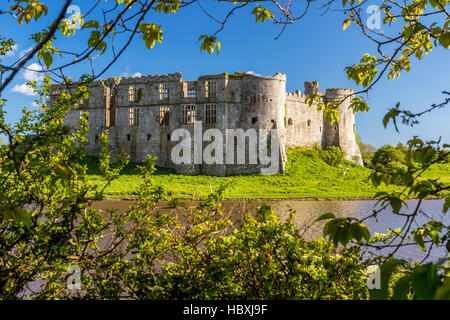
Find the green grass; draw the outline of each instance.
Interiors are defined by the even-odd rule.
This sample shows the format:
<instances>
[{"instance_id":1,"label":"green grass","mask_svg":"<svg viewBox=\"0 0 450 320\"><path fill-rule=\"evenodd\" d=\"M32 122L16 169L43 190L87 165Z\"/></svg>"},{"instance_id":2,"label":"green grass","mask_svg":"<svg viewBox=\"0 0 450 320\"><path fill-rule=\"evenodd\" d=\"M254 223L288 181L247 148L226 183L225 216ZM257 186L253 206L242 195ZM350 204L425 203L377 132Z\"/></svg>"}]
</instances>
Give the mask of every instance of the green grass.
<instances>
[{"instance_id":1,"label":"green grass","mask_svg":"<svg viewBox=\"0 0 450 320\"><path fill-rule=\"evenodd\" d=\"M446 184L450 184L450 163L446 163L448 164L438 164L431 166L428 170L424 172L423 177L423 178L430 179L440 179L440 181Z\"/></svg>"},{"instance_id":2,"label":"green grass","mask_svg":"<svg viewBox=\"0 0 450 320\"><path fill-rule=\"evenodd\" d=\"M160 168L154 173L154 182L177 197L188 199L195 198L202 198L230 179L232 184L225 196L230 199L243 199L250 198L255 199L320 198L338 198L342 199L359 198L372 198L377 191L367 179L372 170L349 163L344 164L343 167L333 167L322 161L312 149L296 148L288 150L288 162L286 166L286 173L269 176L255 175L240 175L229 177L217 177L204 175L190 176L178 174L173 170ZM106 190L106 197L121 198L132 197L139 184L142 182L135 164L129 164L123 171L119 178L113 182ZM96 164L96 159L90 158L88 162L88 178L90 184L104 185L104 181ZM450 183L450 165L433 168L425 178L442 177ZM343 174L344 170L347 174Z\"/></svg>"}]
</instances>

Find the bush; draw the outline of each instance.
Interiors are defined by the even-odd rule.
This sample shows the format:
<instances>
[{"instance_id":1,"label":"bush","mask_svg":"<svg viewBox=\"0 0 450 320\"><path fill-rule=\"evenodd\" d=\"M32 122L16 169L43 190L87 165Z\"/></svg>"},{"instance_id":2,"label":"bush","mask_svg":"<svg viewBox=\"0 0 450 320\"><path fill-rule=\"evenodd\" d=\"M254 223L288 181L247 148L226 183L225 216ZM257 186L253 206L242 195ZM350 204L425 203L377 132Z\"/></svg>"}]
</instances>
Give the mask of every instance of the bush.
<instances>
[{"instance_id":1,"label":"bush","mask_svg":"<svg viewBox=\"0 0 450 320\"><path fill-rule=\"evenodd\" d=\"M345 152L344 152L338 147L333 146L329 146L321 151L321 157L323 161L332 166L336 166L336 167L343 164L345 157Z\"/></svg>"},{"instance_id":2,"label":"bush","mask_svg":"<svg viewBox=\"0 0 450 320\"><path fill-rule=\"evenodd\" d=\"M405 157L404 153L400 150L390 145L385 145L376 151L372 159L372 165L376 166L380 165L388 169L394 170L404 168Z\"/></svg>"},{"instance_id":3,"label":"bush","mask_svg":"<svg viewBox=\"0 0 450 320\"><path fill-rule=\"evenodd\" d=\"M321 160L330 165L336 167L344 163L345 158L345 154L339 147L331 146L327 147L324 149L320 146L316 145L312 148L305 148L302 153L315 160Z\"/></svg>"},{"instance_id":4,"label":"bush","mask_svg":"<svg viewBox=\"0 0 450 320\"><path fill-rule=\"evenodd\" d=\"M383 178L393 184L400 185L404 184L410 179L408 176L407 167L405 164L405 155L403 151L390 145L385 145L376 151L372 159L371 167L377 172L383 174L385 178Z\"/></svg>"},{"instance_id":5,"label":"bush","mask_svg":"<svg viewBox=\"0 0 450 320\"><path fill-rule=\"evenodd\" d=\"M269 206L262 205L254 218L248 215L241 227L234 229L231 234L220 237L210 237L205 241L203 250L195 250L186 242L183 250L183 257L176 262L166 265L164 272L158 275L155 287L162 290L152 290L148 287L134 288L134 292L148 292L139 299L153 298L164 299L242 299L246 300L267 299L364 299L369 296L364 277L365 268L358 261L359 247L346 248L337 253L332 243L320 238L316 240L306 240L293 228L292 217L282 224ZM139 286L146 281L135 281Z\"/></svg>"}]
</instances>

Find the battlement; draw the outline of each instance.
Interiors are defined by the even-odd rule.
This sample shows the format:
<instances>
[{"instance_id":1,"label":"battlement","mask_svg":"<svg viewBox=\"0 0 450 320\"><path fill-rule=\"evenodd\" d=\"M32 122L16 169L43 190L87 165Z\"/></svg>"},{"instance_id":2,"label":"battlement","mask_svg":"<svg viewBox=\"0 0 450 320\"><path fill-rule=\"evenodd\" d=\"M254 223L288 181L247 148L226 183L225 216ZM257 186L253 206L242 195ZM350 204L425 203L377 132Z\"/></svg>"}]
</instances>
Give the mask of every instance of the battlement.
<instances>
[{"instance_id":1,"label":"battlement","mask_svg":"<svg viewBox=\"0 0 450 320\"><path fill-rule=\"evenodd\" d=\"M232 165L228 164L175 165L171 159L172 148L177 144L170 139L173 131L181 128L193 133L195 123L201 122L204 128L214 128L224 133L229 129L262 129L267 130L276 129L280 145L281 165L282 172L286 161L286 147L307 147L316 144L325 147L331 145L339 146L348 156L349 161L355 156L360 156L354 133L354 116L345 106L339 109L341 122L337 125L330 126L324 120L323 111L312 108L305 102L308 94L313 93L324 99L334 98L342 95L355 93L353 89L332 88L320 93L318 81L305 82L305 91L286 92L286 74L278 72L271 76L265 76L251 72L242 72L201 75L195 80L184 81L181 72L165 75L146 75L131 77L116 77L94 81L90 98L80 103L76 109L71 110L64 122L74 129L78 124L83 113L88 111L90 123L87 152L91 155L98 155L100 149L98 138L105 129L109 131L111 149L118 153L122 150L128 153L133 161L141 161L149 154L157 158L157 166L173 168L182 173L189 174L229 175L261 172L261 164ZM57 93L66 89L63 85L56 85L51 88L50 105L59 97Z\"/></svg>"},{"instance_id":2,"label":"battlement","mask_svg":"<svg viewBox=\"0 0 450 320\"><path fill-rule=\"evenodd\" d=\"M355 92L355 90L354 89L340 88L329 88L327 89L326 90L326 96L337 96L354 94Z\"/></svg>"},{"instance_id":3,"label":"battlement","mask_svg":"<svg viewBox=\"0 0 450 320\"><path fill-rule=\"evenodd\" d=\"M286 99L290 101L295 101L304 102L306 99L307 95L303 94L302 94L300 90L295 90L297 91L293 93L289 92L286 93Z\"/></svg>"},{"instance_id":4,"label":"battlement","mask_svg":"<svg viewBox=\"0 0 450 320\"><path fill-rule=\"evenodd\" d=\"M101 85L104 83L114 82L117 84L134 84L139 83L162 82L182 82L183 80L182 74L179 72L171 74L163 75L158 74L156 75L143 75L139 76L121 77L113 77L111 78L98 80L93 83L93 85Z\"/></svg>"}]
</instances>

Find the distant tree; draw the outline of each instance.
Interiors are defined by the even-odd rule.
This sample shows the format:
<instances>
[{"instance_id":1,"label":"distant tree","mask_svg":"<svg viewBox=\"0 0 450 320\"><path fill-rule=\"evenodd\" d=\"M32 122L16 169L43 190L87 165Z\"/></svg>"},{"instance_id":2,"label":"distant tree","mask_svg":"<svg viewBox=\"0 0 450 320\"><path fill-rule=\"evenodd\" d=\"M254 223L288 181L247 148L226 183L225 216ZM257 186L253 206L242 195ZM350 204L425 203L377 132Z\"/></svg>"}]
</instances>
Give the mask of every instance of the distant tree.
<instances>
[{"instance_id":1,"label":"distant tree","mask_svg":"<svg viewBox=\"0 0 450 320\"><path fill-rule=\"evenodd\" d=\"M377 150L377 148L370 144L368 144L364 143L360 137L358 137L360 151L362 156L362 159L364 163L364 165L366 165L370 164L371 161L374 154Z\"/></svg>"},{"instance_id":2,"label":"distant tree","mask_svg":"<svg viewBox=\"0 0 450 320\"><path fill-rule=\"evenodd\" d=\"M346 281L354 294L364 276L358 265L361 256L344 255L342 251L363 246L387 254L364 262L379 264L382 275L382 289L370 291L370 297L388 299L391 295L387 281L400 265L403 278L398 277L393 292L396 299L428 299L450 297L450 279L442 264L410 264L392 258L400 247L415 245L429 254L435 247L450 249L450 228L426 214L420 205L426 197L445 198L442 215L450 209L450 186L443 182L424 178L423 174L431 165L448 163L450 145L423 141L416 136L409 141L407 156L391 145L376 151L373 158L378 168L369 176L374 185L392 185L392 175L401 176L406 187L376 194L383 206L362 219L337 217L328 212L319 219L327 220L323 233L335 247L318 248L320 242L308 244L305 253L289 224L270 224L264 219L249 223L228 238L217 238L217 230L227 230L228 220L220 218L219 196L214 194L192 211L184 211L187 228L152 210L157 202L167 197L164 191L152 182L154 163L149 160L142 167L142 186L136 191L138 203L130 206L126 213L118 214L113 210L99 211L93 208L93 200L102 200L104 190L120 173L127 161L119 156L119 162L111 165L108 149L108 130L104 131L99 139L102 147L99 166L107 182L103 185L90 185L86 178L86 167L81 165L89 127L86 115L81 119L79 128L73 134L63 124L64 116L82 100L89 98L89 84L103 75L137 38L141 38L148 49L163 41L163 28L153 22L197 3L204 12L219 24L214 33L199 35L200 49L210 54L221 50L218 36L234 13L248 5L257 22L271 21L284 27L301 19L309 8L312 0L306 0L304 13L294 16L290 1L254 1L218 2L224 19L217 19L203 9L199 1L159 0L127 0L93 1L88 12L64 19L72 0L62 1L48 9L45 0L10 0L11 6L0 13L0 18L16 20L19 25L33 21L33 30L40 30L28 36L34 41L33 48L9 66L0 61L0 94L36 56L45 76L42 88L30 83L41 98L37 112L24 112L21 120L13 125L5 122L6 100L0 99L0 134L8 137L8 144L0 149L0 299L35 298L45 299L69 297L67 282L68 272L74 264L87 273L81 274L81 282L87 291L83 298L115 299L119 298L150 297L159 290L171 293L171 297L185 297L187 290L209 288L217 291L218 295L199 293L202 298L221 297L234 298L233 293L242 291L235 281L244 288L268 296L248 295L253 299L291 297L291 289L306 285L299 292L310 292L315 299L331 292L334 298L349 298ZM378 47L374 56L366 52L358 64L346 67L346 76L364 88L342 99L350 99L354 111L370 110L362 94L369 93L381 78L397 78L404 71L410 71L415 58L422 59L433 47L450 48L450 1L421 0L408 2L377 0L385 30L369 29L362 16L364 1L331 1L324 6L338 5L348 16L342 27L355 26ZM388 206L396 213L408 219L404 227L376 243L369 242L370 234L363 221L380 217ZM385 128L391 121L397 130L397 118L407 125L416 125L420 116L450 103L450 92L443 91L446 100L418 113L400 109L398 102L383 118ZM81 77L76 89L62 93L58 102L50 110L45 103L51 81L72 84L71 70L77 67L85 69L90 74ZM324 103L320 96L311 95L307 101L323 111L328 122L339 121L338 100ZM15 48L15 40L0 36L0 58ZM60 40L64 37L75 37L80 34L88 35L89 40L78 45L76 51L70 51L73 42ZM155 283L162 259L168 263L167 273ZM421 199L411 210L402 205L408 197ZM47 280L43 287L31 289L30 283L42 278ZM427 222L419 223L416 218L423 213ZM406 170L397 170L392 164L406 166ZM40 19L48 13L55 20ZM111 239L104 246L107 233Z\"/></svg>"},{"instance_id":3,"label":"distant tree","mask_svg":"<svg viewBox=\"0 0 450 320\"><path fill-rule=\"evenodd\" d=\"M403 144L404 143L399 142L396 147L396 149L400 151L404 154L405 154L405 156L408 151L408 147Z\"/></svg>"},{"instance_id":4,"label":"distant tree","mask_svg":"<svg viewBox=\"0 0 450 320\"><path fill-rule=\"evenodd\" d=\"M378 165L382 165L388 168L397 168L403 166L405 159L404 155L401 151L394 147L390 145L385 145L377 150L374 154L372 159L372 163L374 166Z\"/></svg>"}]
</instances>

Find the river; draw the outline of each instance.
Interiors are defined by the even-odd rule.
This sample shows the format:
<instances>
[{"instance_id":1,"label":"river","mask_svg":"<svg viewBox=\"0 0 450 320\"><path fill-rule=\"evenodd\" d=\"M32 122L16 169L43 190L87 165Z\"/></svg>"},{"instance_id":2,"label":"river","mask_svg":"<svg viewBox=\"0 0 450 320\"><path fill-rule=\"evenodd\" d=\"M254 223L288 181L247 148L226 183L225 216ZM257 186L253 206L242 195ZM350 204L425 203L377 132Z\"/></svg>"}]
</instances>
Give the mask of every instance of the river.
<instances>
[{"instance_id":1,"label":"river","mask_svg":"<svg viewBox=\"0 0 450 320\"><path fill-rule=\"evenodd\" d=\"M290 209L295 210L295 226L301 230L308 226L309 228L304 235L309 238L312 237L322 236L322 228L324 223L312 223L321 215L328 212L334 213L337 217L348 217L363 218L371 214L374 209L380 208L380 204L377 205L375 200L222 200L224 214L228 214L233 222L240 223L246 215L256 213L257 207L262 204L266 204L273 208L277 216L283 221L287 219ZM371 233L385 233L389 228L394 229L398 227L402 227L405 221L406 217L394 214L390 207L378 213L378 219L369 219L365 221L366 226L370 229ZM428 218L425 215L435 220L440 221L447 225L450 224L450 213L446 215L442 215L442 210L444 199L438 200L424 200L421 206L421 213L417 216L416 225L426 222ZM396 253L396 257L408 260L422 260L427 253L421 252L417 246L407 246L402 248ZM116 209L123 212L133 201L131 200L104 200L95 204L94 207L98 209ZM427 259L427 261L436 261L446 256L448 253L445 247L433 248L432 254ZM408 200L402 210L403 213L410 213L416 206L418 200ZM158 210L163 211L172 211L165 202L159 204ZM187 206L194 206L198 201L184 201Z\"/></svg>"}]
</instances>

